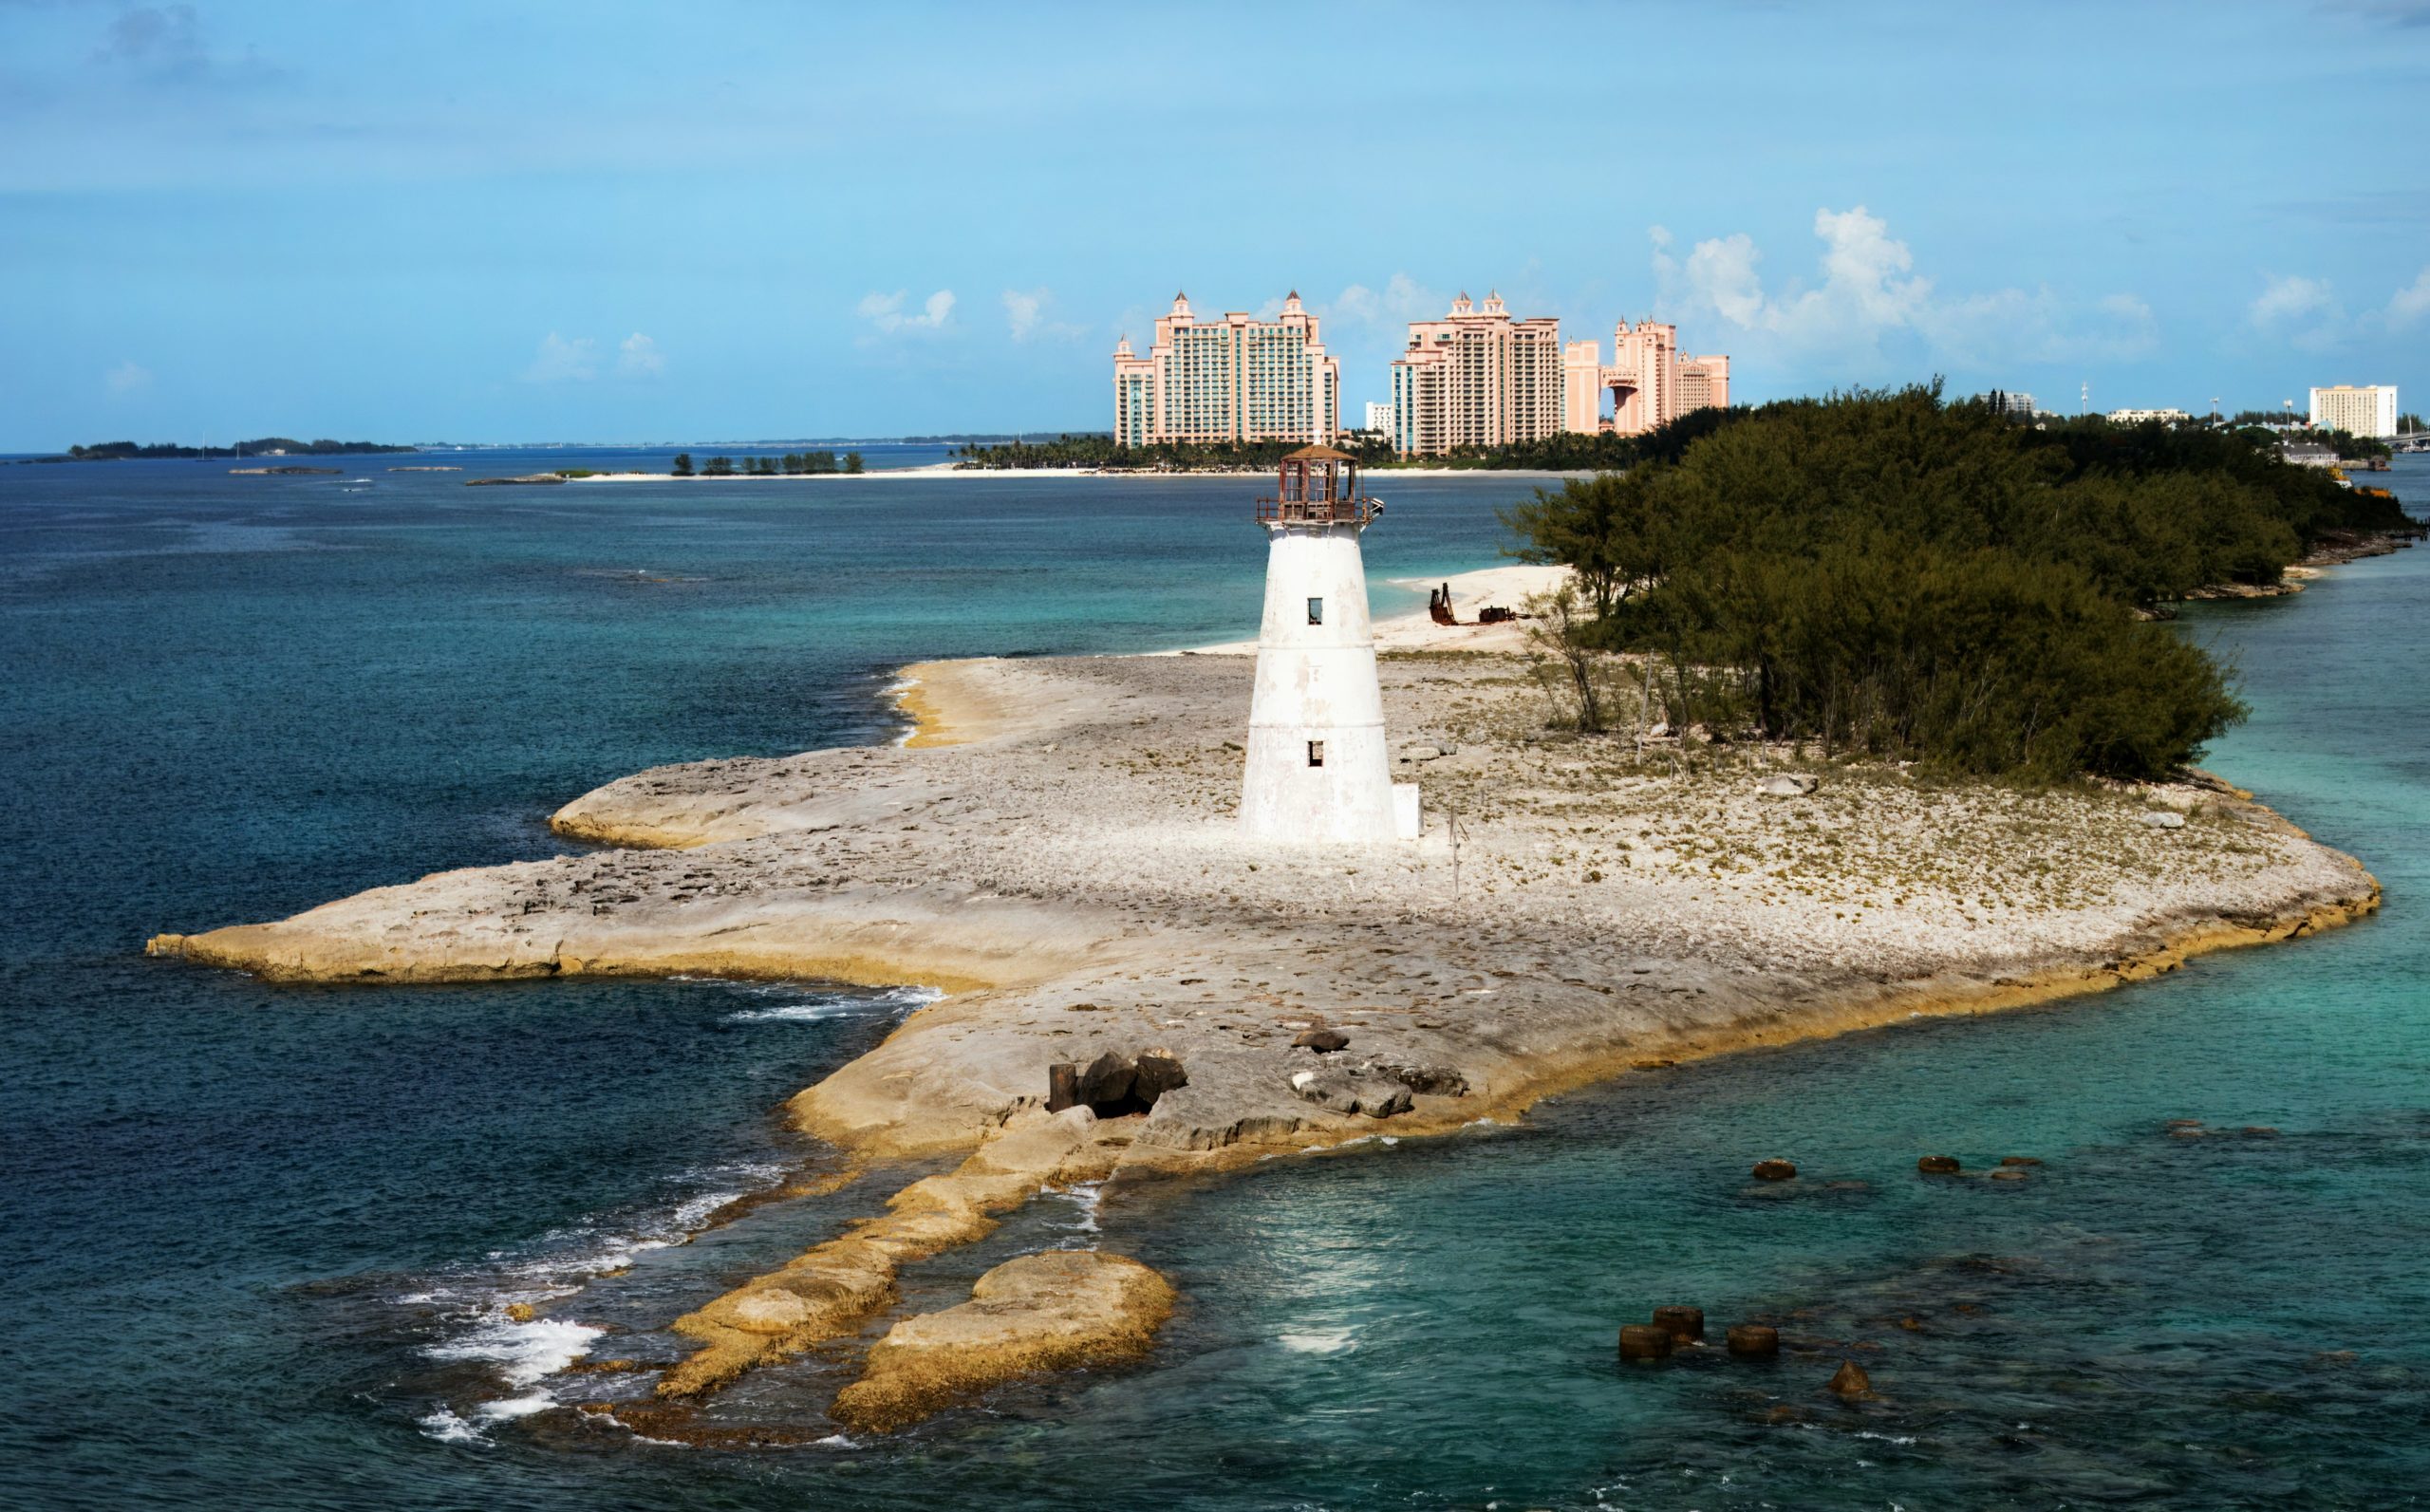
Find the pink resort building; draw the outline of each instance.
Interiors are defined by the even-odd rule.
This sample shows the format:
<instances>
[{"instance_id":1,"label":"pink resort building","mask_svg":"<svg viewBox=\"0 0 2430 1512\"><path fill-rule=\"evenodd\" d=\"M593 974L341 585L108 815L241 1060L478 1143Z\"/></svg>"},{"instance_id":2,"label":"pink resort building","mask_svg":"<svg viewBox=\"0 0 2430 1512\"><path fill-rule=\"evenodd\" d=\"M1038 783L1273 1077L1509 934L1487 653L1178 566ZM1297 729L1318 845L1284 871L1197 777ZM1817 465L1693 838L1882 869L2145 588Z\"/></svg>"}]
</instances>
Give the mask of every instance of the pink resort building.
<instances>
[{"instance_id":1,"label":"pink resort building","mask_svg":"<svg viewBox=\"0 0 2430 1512\"><path fill-rule=\"evenodd\" d=\"M1463 446L1488 446L1545 439L1561 429L1563 383L1558 324L1552 317L1513 320L1496 291L1479 308L1463 291L1443 319L1410 324L1407 347L1391 368L1394 449L1405 455L1444 455Z\"/></svg>"},{"instance_id":2,"label":"pink resort building","mask_svg":"<svg viewBox=\"0 0 2430 1512\"><path fill-rule=\"evenodd\" d=\"M1488 447L1546 439L1558 433L1637 435L1698 408L1729 405L1729 360L1727 356L1688 356L1678 352L1675 326L1649 321L1617 326L1613 364L1604 365L1596 340L1562 343L1555 318L1513 319L1496 292L1478 308L1464 291L1444 319L1411 323L1405 351L1392 364L1392 438L1401 455L1448 455L1462 447ZM1602 415L1604 394L1612 395L1612 415Z\"/></svg>"},{"instance_id":3,"label":"pink resort building","mask_svg":"<svg viewBox=\"0 0 2430 1512\"><path fill-rule=\"evenodd\" d=\"M1697 408L1729 405L1729 360L1726 355L1692 356L1678 352L1675 326L1645 320L1633 328L1624 319L1616 326L1614 364L1602 365L1597 341L1572 342L1564 349L1565 429L1583 435L1600 430L1625 436L1647 433ZM1600 416L1601 395L1612 394L1614 414L1606 420Z\"/></svg>"},{"instance_id":4,"label":"pink resort building","mask_svg":"<svg viewBox=\"0 0 2430 1512\"><path fill-rule=\"evenodd\" d=\"M1305 311L1295 289L1271 321L1239 311L1203 322L1194 317L1185 295L1176 294L1170 311L1156 322L1152 346L1145 357L1135 354L1126 335L1113 353L1114 439L1119 446L1142 446L1165 442L1282 441L1330 444L1339 434L1339 365L1319 342L1318 318Z\"/></svg>"}]
</instances>

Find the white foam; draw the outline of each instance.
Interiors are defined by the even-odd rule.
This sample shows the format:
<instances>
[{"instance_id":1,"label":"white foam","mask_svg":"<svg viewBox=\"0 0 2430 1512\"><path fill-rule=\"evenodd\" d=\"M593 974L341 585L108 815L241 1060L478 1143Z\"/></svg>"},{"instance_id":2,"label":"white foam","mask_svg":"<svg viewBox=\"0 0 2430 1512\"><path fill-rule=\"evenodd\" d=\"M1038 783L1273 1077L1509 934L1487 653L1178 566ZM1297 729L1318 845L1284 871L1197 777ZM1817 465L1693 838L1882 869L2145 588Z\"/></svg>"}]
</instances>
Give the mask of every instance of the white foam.
<instances>
[{"instance_id":1,"label":"white foam","mask_svg":"<svg viewBox=\"0 0 2430 1512\"><path fill-rule=\"evenodd\" d=\"M426 1436L442 1443L488 1445L490 1441L474 1426L444 1407L418 1420L418 1425Z\"/></svg>"},{"instance_id":2,"label":"white foam","mask_svg":"<svg viewBox=\"0 0 2430 1512\"><path fill-rule=\"evenodd\" d=\"M427 1346L423 1353L436 1360L473 1360L495 1363L509 1387L526 1387L563 1370L589 1353L590 1342L606 1332L600 1328L561 1319L538 1319L517 1323L501 1313L486 1318L469 1334Z\"/></svg>"},{"instance_id":3,"label":"white foam","mask_svg":"<svg viewBox=\"0 0 2430 1512\"><path fill-rule=\"evenodd\" d=\"M555 1398L547 1391L536 1391L525 1395L483 1403L476 1410L481 1418L495 1420L509 1420L532 1415L556 1406Z\"/></svg>"},{"instance_id":4,"label":"white foam","mask_svg":"<svg viewBox=\"0 0 2430 1512\"><path fill-rule=\"evenodd\" d=\"M1285 1348L1298 1353L1327 1355L1350 1352L1357 1347L1351 1330L1346 1329L1280 1335L1278 1341Z\"/></svg>"}]
</instances>

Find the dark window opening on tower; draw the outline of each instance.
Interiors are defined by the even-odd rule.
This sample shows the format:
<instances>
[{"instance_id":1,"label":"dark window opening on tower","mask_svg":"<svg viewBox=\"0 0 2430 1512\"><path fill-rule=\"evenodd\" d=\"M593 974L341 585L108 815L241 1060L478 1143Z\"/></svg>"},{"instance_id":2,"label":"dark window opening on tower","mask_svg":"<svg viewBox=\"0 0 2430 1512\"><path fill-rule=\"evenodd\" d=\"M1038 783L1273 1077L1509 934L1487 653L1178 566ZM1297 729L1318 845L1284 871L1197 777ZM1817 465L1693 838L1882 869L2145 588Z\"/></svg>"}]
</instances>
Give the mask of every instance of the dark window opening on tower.
<instances>
[{"instance_id":1,"label":"dark window opening on tower","mask_svg":"<svg viewBox=\"0 0 2430 1512\"><path fill-rule=\"evenodd\" d=\"M1320 740L1308 741L1308 765L1312 768L1321 768L1324 764L1325 743Z\"/></svg>"},{"instance_id":2,"label":"dark window opening on tower","mask_svg":"<svg viewBox=\"0 0 2430 1512\"><path fill-rule=\"evenodd\" d=\"M1321 625L1323 621L1323 600L1319 596L1307 599L1307 615L1309 625Z\"/></svg>"}]
</instances>

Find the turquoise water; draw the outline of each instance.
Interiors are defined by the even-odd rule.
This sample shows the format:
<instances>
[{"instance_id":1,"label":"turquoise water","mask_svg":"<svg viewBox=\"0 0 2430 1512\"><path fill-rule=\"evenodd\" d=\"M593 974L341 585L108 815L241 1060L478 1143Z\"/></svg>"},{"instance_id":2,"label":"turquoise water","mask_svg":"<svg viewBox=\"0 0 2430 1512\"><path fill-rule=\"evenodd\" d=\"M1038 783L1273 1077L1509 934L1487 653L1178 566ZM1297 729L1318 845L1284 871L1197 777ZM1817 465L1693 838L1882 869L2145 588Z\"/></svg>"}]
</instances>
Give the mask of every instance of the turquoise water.
<instances>
[{"instance_id":1,"label":"turquoise water","mask_svg":"<svg viewBox=\"0 0 2430 1512\"><path fill-rule=\"evenodd\" d=\"M500 1322L498 1304L628 1264L577 1307L595 1356L648 1352L672 1314L828 1232L869 1194L779 1202L682 1245L708 1207L819 1157L775 1123L779 1099L880 1038L908 998L794 984L612 982L424 990L279 990L134 954L143 934L270 916L421 870L552 852L544 816L568 795L650 762L888 737L888 670L922 655L1139 649L1245 633L1261 561L1233 481L908 481L463 491L444 474L343 495L331 479L232 479L204 463L0 469L0 834L12 863L0 876L0 1260L12 1282L0 1353L17 1390L0 1427L0 1504L11 1506L2407 1506L2429 1482L2430 1004L2421 918L2430 710L2419 681L2427 551L2352 565L2294 600L2203 607L2189 624L2239 659L2257 715L2210 762L2372 867L2389 892L2385 916L2308 943L2223 957L2093 1001L1983 1021L1939 1022L1636 1077L1544 1107L1523 1129L1271 1162L1251 1174L1038 1204L988 1243L918 1268L912 1299L944 1298L1015 1250L1088 1237L1167 1269L1185 1303L1149 1365L1014 1390L891 1442L815 1442L835 1360L769 1372L727 1409L813 1442L758 1452L665 1448L540 1415L501 1417L557 1339ZM1508 480L1399 481L1370 551L1377 578L1486 565ZM1617 1369L1616 1326L1671 1300L1830 1345L1772 1365ZM1919 1182L1925 1150L2047 1161L2024 1184ZM1843 1354L1872 1371L1879 1401L1843 1409L1819 1390ZM1807 1171L1794 1194L1748 1187L1747 1165L1779 1152ZM2174 1117L2277 1135L2171 1138ZM2430 511L2430 471L2409 459L2396 486Z\"/></svg>"}]
</instances>

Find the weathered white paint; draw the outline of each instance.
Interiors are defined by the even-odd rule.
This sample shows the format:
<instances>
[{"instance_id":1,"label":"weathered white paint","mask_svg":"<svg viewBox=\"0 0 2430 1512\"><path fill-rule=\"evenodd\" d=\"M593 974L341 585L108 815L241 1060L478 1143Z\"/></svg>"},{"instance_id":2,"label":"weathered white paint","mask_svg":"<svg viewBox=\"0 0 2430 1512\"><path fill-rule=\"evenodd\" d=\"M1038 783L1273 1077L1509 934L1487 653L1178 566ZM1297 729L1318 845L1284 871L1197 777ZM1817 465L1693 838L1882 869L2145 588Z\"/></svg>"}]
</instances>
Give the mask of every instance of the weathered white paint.
<instances>
[{"instance_id":1,"label":"weathered white paint","mask_svg":"<svg viewBox=\"0 0 2430 1512\"><path fill-rule=\"evenodd\" d=\"M1241 829L1247 837L1275 841L1389 841L1403 834L1391 773L1357 524L1269 524L1269 562L1247 746ZM1309 624L1309 600L1323 601L1322 624ZM1324 765L1309 765L1310 742L1323 744Z\"/></svg>"}]
</instances>

